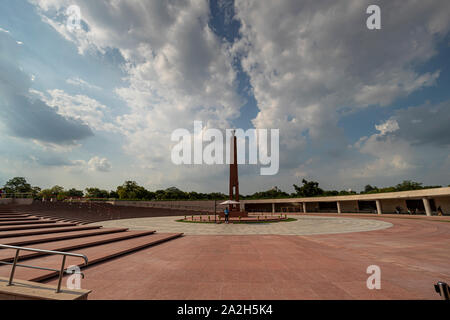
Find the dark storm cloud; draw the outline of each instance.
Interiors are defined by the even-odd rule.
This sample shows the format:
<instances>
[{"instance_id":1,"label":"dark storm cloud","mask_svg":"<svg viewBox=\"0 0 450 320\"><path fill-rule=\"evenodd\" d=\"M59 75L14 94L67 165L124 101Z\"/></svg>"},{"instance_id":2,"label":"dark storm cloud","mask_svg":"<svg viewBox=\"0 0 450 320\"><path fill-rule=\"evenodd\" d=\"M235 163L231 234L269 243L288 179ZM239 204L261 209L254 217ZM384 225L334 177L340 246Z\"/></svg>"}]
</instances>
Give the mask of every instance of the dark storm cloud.
<instances>
[{"instance_id":1,"label":"dark storm cloud","mask_svg":"<svg viewBox=\"0 0 450 320\"><path fill-rule=\"evenodd\" d=\"M74 141L83 139L93 135L92 131L88 126L77 120L63 117L55 112L55 110L40 100L31 101L28 97L14 95L4 109L3 119L4 117L7 125L13 135L23 138L35 139L40 141L58 144L74 144Z\"/></svg>"},{"instance_id":2,"label":"dark storm cloud","mask_svg":"<svg viewBox=\"0 0 450 320\"><path fill-rule=\"evenodd\" d=\"M394 118L398 123L400 129L395 132L396 135L417 145L426 144L431 144L439 146L446 146L450 145L450 99L437 105L426 104L418 107L411 107L407 109L398 110Z\"/></svg>"},{"instance_id":3,"label":"dark storm cloud","mask_svg":"<svg viewBox=\"0 0 450 320\"><path fill-rule=\"evenodd\" d=\"M74 144L76 140L81 140L93 135L92 131L89 127L78 120L64 117L58 114L56 109L49 106L41 100L35 99L30 99L28 92L31 86L31 81L29 76L19 68L16 59L18 52L17 44L8 34L0 33L0 117L8 129L10 134L21 138L34 139L44 142L62 145L70 145Z\"/></svg>"}]
</instances>

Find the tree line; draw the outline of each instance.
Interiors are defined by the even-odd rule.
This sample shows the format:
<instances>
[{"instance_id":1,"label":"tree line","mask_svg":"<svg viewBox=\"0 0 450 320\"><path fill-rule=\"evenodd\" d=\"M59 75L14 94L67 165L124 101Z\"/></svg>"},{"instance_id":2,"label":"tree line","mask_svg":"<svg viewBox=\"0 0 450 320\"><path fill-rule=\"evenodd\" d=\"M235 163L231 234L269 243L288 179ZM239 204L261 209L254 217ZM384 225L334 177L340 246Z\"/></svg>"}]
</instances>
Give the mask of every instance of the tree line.
<instances>
[{"instance_id":1,"label":"tree line","mask_svg":"<svg viewBox=\"0 0 450 320\"><path fill-rule=\"evenodd\" d=\"M187 192L181 190L175 187L170 187L163 190L150 191L143 187L138 185L135 181L126 181L115 189L110 191L93 187L89 187L84 190L79 190L75 188L67 189L61 186L56 185L48 189L42 189L36 186L31 186L24 177L16 177L7 181L3 187L3 193L9 193L14 194L21 193L25 193L29 194L36 199L52 199L63 200L71 198L110 199L112 198L122 200L224 200L228 198L228 195L219 192L201 193L193 191ZM319 183L315 181L308 181L303 178L300 186L293 183L294 193L288 193L276 187L265 191L254 193L250 195L240 195L240 199L266 199L281 198L334 196L358 194L357 192L350 190L325 190L319 187ZM423 186L422 183L406 180L394 186L381 188L367 184L364 189L358 193L363 194L416 190L442 187L440 186Z\"/></svg>"}]
</instances>

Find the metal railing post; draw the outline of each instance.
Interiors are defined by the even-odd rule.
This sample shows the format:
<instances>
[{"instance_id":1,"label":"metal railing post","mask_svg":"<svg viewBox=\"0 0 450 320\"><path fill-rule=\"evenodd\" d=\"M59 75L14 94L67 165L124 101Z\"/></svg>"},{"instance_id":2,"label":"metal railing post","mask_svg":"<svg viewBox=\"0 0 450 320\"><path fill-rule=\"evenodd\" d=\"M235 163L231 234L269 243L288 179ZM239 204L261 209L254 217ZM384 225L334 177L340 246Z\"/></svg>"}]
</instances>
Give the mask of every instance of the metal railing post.
<instances>
[{"instance_id":1,"label":"metal railing post","mask_svg":"<svg viewBox=\"0 0 450 320\"><path fill-rule=\"evenodd\" d=\"M450 289L448 284L444 282L439 281L435 286L435 288L436 292L440 294L440 295L443 300L450 300Z\"/></svg>"},{"instance_id":2,"label":"metal railing post","mask_svg":"<svg viewBox=\"0 0 450 320\"><path fill-rule=\"evenodd\" d=\"M17 249L13 264L11 271L9 280L8 285L8 286L12 285L13 281L13 278L15 273L16 265L18 260L19 254L20 249Z\"/></svg>"},{"instance_id":3,"label":"metal railing post","mask_svg":"<svg viewBox=\"0 0 450 320\"><path fill-rule=\"evenodd\" d=\"M66 259L66 255L63 255L62 263L59 275L58 283L56 291L56 293L59 293L60 291L62 280L64 273L64 268Z\"/></svg>"}]
</instances>

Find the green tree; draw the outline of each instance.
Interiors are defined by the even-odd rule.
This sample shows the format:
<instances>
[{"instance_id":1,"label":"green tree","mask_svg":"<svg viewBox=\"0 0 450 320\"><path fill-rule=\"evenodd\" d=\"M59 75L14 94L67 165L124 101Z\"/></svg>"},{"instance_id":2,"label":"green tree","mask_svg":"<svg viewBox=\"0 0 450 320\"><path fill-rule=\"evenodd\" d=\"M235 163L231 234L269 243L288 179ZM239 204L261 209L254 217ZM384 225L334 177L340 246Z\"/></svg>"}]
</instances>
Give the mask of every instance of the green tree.
<instances>
[{"instance_id":1,"label":"green tree","mask_svg":"<svg viewBox=\"0 0 450 320\"><path fill-rule=\"evenodd\" d=\"M303 179L302 182L303 185L300 187L294 184L294 188L296 192L297 196L304 197L311 197L323 195L324 191L320 188L319 187L319 183L314 181L308 181L305 179Z\"/></svg>"},{"instance_id":2,"label":"green tree","mask_svg":"<svg viewBox=\"0 0 450 320\"><path fill-rule=\"evenodd\" d=\"M24 177L15 177L6 182L5 186L4 184L4 189L6 193L32 193L33 191L32 187L31 186L26 180Z\"/></svg>"},{"instance_id":3,"label":"green tree","mask_svg":"<svg viewBox=\"0 0 450 320\"><path fill-rule=\"evenodd\" d=\"M40 192L41 192L41 188L36 186L34 187L32 187L32 191L33 197L37 197Z\"/></svg>"},{"instance_id":4,"label":"green tree","mask_svg":"<svg viewBox=\"0 0 450 320\"><path fill-rule=\"evenodd\" d=\"M76 197L80 198L84 195L82 190L78 190L74 188L69 189L66 193L68 195L66 196L72 197Z\"/></svg>"},{"instance_id":5,"label":"green tree","mask_svg":"<svg viewBox=\"0 0 450 320\"><path fill-rule=\"evenodd\" d=\"M100 188L90 187L92 188L87 188L85 189L86 193L86 197L91 198L109 198L109 192L106 190L98 189Z\"/></svg>"},{"instance_id":6,"label":"green tree","mask_svg":"<svg viewBox=\"0 0 450 320\"><path fill-rule=\"evenodd\" d=\"M147 190L143 187L138 185L135 181L125 181L123 185L122 186L118 186L116 191L119 197L119 199L145 199L149 200L152 198L152 194Z\"/></svg>"},{"instance_id":7,"label":"green tree","mask_svg":"<svg viewBox=\"0 0 450 320\"><path fill-rule=\"evenodd\" d=\"M65 193L64 192L64 187L56 185L54 186L50 189L52 193L52 194L57 196L57 195Z\"/></svg>"},{"instance_id":8,"label":"green tree","mask_svg":"<svg viewBox=\"0 0 450 320\"><path fill-rule=\"evenodd\" d=\"M366 185L364 189L364 193L370 193L376 191L374 192L378 191L378 188L376 186L372 186L369 184L367 185Z\"/></svg>"},{"instance_id":9,"label":"green tree","mask_svg":"<svg viewBox=\"0 0 450 320\"><path fill-rule=\"evenodd\" d=\"M416 182L408 180L405 180L401 183L396 185L395 188L398 192L399 191L418 190L423 188L421 183Z\"/></svg>"},{"instance_id":10,"label":"green tree","mask_svg":"<svg viewBox=\"0 0 450 320\"><path fill-rule=\"evenodd\" d=\"M38 194L38 197L41 198L43 198L47 200L52 198L53 195L51 189L45 189L41 190Z\"/></svg>"},{"instance_id":11,"label":"green tree","mask_svg":"<svg viewBox=\"0 0 450 320\"><path fill-rule=\"evenodd\" d=\"M242 198L251 199L261 199L280 198L285 198L289 197L289 194L283 191L276 186L271 189L267 190L268 191L257 192L249 196Z\"/></svg>"}]
</instances>

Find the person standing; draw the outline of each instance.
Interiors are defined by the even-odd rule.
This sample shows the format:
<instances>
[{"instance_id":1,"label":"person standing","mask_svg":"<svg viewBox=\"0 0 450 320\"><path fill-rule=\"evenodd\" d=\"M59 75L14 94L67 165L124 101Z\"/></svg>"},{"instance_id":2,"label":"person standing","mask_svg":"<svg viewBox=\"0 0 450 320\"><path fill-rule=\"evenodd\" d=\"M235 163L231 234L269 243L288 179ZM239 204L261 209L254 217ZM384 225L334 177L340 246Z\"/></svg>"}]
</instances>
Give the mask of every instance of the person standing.
<instances>
[{"instance_id":1,"label":"person standing","mask_svg":"<svg viewBox=\"0 0 450 320\"><path fill-rule=\"evenodd\" d=\"M224 212L225 216L225 223L227 223L228 225L229 221L229 212L228 208L225 208Z\"/></svg>"}]
</instances>

